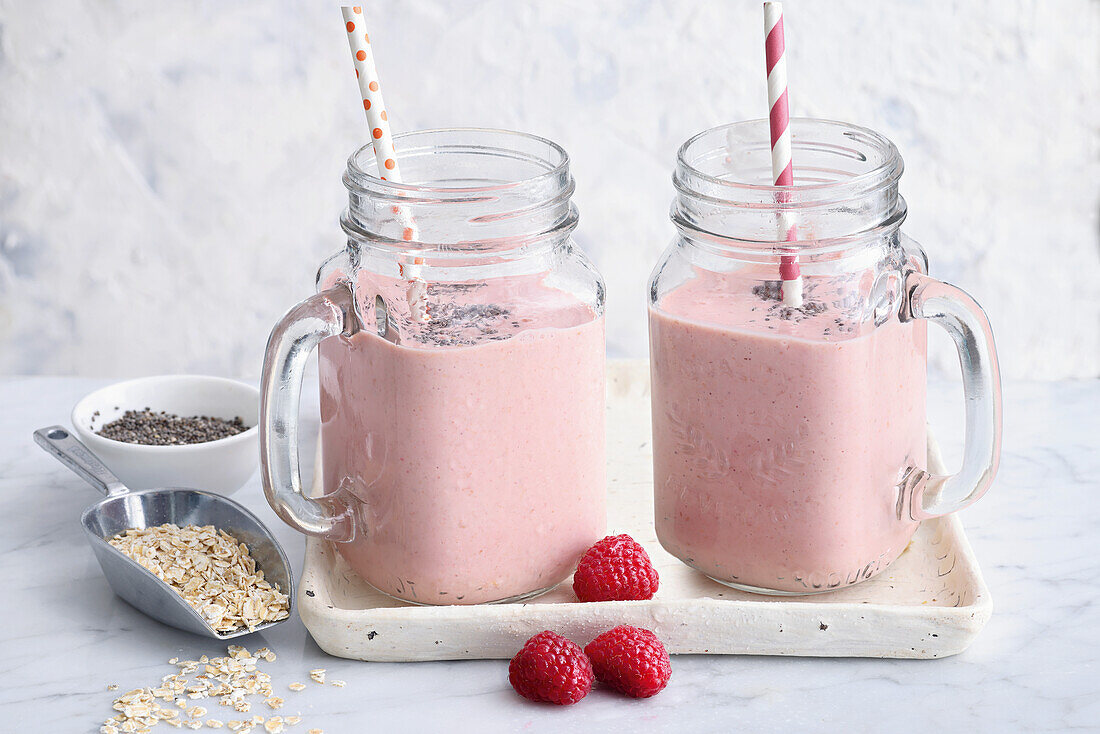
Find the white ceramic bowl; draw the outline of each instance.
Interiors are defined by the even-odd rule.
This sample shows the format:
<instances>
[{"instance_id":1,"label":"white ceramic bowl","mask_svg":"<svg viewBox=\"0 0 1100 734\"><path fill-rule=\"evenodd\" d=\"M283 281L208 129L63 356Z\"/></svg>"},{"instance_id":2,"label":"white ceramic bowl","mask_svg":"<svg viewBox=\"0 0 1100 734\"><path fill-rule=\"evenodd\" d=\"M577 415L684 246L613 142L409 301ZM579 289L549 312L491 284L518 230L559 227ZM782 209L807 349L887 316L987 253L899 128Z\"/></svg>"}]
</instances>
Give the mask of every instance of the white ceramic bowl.
<instances>
[{"instance_id":1,"label":"white ceramic bowl","mask_svg":"<svg viewBox=\"0 0 1100 734\"><path fill-rule=\"evenodd\" d=\"M72 411L71 420L78 437L130 488L185 487L230 494L240 488L251 476L258 464L258 437L259 391L251 385L224 378L199 375L167 375L132 380L114 384L91 393L78 402ZM229 420L239 416L249 428L242 433L205 443L164 446L132 444L105 438L93 432L128 411L147 408L187 417L204 414Z\"/></svg>"}]
</instances>

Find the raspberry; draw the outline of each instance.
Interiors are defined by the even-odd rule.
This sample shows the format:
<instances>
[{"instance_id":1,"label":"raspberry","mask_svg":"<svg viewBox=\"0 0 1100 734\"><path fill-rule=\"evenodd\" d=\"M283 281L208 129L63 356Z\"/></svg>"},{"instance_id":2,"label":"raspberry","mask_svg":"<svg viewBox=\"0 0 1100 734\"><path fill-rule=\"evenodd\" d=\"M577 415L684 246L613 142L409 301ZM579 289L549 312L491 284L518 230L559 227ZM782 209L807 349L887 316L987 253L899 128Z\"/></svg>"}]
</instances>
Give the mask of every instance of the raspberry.
<instances>
[{"instance_id":1,"label":"raspberry","mask_svg":"<svg viewBox=\"0 0 1100 734\"><path fill-rule=\"evenodd\" d=\"M645 629L623 625L614 628L600 635L585 647L584 651L591 661L596 679L632 697L643 698L655 695L666 686L671 674L671 665L669 656L663 645L653 632Z\"/></svg>"},{"instance_id":2,"label":"raspberry","mask_svg":"<svg viewBox=\"0 0 1100 734\"><path fill-rule=\"evenodd\" d=\"M643 547L628 535L608 536L594 544L580 560L573 582L573 587L577 597L582 601L646 600L653 597L658 587L658 575Z\"/></svg>"},{"instance_id":3,"label":"raspberry","mask_svg":"<svg viewBox=\"0 0 1100 734\"><path fill-rule=\"evenodd\" d=\"M514 689L522 696L530 700L565 705L576 703L587 695L593 683L593 672L591 664L579 646L567 639L550 631L543 631L530 638L511 661L509 668L509 680Z\"/></svg>"}]
</instances>

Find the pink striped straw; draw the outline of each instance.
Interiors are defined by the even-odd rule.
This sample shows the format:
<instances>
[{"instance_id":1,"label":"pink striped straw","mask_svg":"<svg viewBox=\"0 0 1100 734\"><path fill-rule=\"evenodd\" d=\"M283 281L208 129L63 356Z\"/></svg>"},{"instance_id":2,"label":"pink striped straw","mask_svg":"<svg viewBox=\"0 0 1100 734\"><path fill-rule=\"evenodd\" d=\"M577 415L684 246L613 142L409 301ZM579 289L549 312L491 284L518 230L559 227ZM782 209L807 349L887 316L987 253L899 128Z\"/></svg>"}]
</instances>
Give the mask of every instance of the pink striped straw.
<instances>
[{"instance_id":1,"label":"pink striped straw","mask_svg":"<svg viewBox=\"0 0 1100 734\"><path fill-rule=\"evenodd\" d=\"M383 101L379 79L361 6L342 6L341 9L355 68L364 108L369 125L380 178L396 182L403 182L397 161L386 109ZM426 282L419 277L419 266L424 260L417 256L411 265L399 264L399 273L410 280L406 294L412 319L426 322L428 310ZM404 222L403 240L407 242L416 239L418 233L415 223L407 211L400 207L394 207L394 212Z\"/></svg>"},{"instance_id":2,"label":"pink striped straw","mask_svg":"<svg viewBox=\"0 0 1100 734\"><path fill-rule=\"evenodd\" d=\"M793 164L785 52L782 2L764 2L765 45L768 91L772 173L774 186L793 186ZM780 270L782 299L784 304L797 308L802 306L802 279L796 254L781 254ZM780 240L793 241L797 240L797 231L789 213L782 209L779 215L778 236ZM780 203L789 201L789 192L778 192L777 199Z\"/></svg>"}]
</instances>

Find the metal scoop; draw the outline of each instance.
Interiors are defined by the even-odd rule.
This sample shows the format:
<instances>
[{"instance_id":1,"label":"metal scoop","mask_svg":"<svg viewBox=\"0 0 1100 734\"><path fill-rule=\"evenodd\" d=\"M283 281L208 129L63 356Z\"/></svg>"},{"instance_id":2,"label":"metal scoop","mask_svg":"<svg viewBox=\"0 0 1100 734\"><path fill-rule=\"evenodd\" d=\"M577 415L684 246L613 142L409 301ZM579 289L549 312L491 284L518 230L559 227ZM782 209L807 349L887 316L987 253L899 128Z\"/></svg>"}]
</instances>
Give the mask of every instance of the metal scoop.
<instances>
[{"instance_id":1,"label":"metal scoop","mask_svg":"<svg viewBox=\"0 0 1100 734\"><path fill-rule=\"evenodd\" d=\"M250 630L246 627L230 632L218 632L174 589L109 543L108 539L133 528L151 527L169 523L180 525L211 525L230 534L246 545L267 580L289 596L291 608L293 604L292 572L285 553L260 520L238 503L219 495L187 488L165 488L130 490L82 443L62 426L52 426L34 432L35 442L107 496L83 512L82 525L106 577L116 594L152 618L178 629L223 640L264 630L285 620L264 623Z\"/></svg>"}]
</instances>

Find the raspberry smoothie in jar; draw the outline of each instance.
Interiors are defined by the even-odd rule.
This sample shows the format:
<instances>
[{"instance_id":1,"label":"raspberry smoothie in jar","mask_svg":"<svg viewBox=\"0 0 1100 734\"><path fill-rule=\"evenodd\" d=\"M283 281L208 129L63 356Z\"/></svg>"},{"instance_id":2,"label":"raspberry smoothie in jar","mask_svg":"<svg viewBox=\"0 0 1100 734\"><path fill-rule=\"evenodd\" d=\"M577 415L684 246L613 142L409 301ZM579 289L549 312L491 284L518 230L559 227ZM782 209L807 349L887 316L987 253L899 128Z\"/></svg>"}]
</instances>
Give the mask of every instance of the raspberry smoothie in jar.
<instances>
[{"instance_id":1,"label":"raspberry smoothie in jar","mask_svg":"<svg viewBox=\"0 0 1100 734\"><path fill-rule=\"evenodd\" d=\"M768 121L738 123L707 131L688 141L679 152L673 220L680 233L651 276L649 305L656 530L668 552L717 581L745 590L777 594L815 593L852 585L880 573L905 549L920 520L952 512L976 500L990 485L999 455L1000 393L993 337L982 310L964 292L928 277L924 253L900 232L906 207L896 188L903 166L894 144L869 130L832 121L792 120L793 142L798 162L794 187L772 187ZM959 347L968 402L966 459L960 473L948 478L926 472L926 318L949 330ZM781 257L796 250L802 269L803 301L796 307L783 302L779 277ZM791 242L776 243L779 215L797 227Z\"/></svg>"},{"instance_id":2,"label":"raspberry smoothie in jar","mask_svg":"<svg viewBox=\"0 0 1100 734\"><path fill-rule=\"evenodd\" d=\"M604 534L605 521L603 280L570 237L577 223L567 156L559 146L535 136L491 130L438 130L396 136L404 183L382 180L370 146L352 155L344 179L351 197L342 221L348 248L326 261L318 275L319 293L291 311L273 333L265 366L264 478L270 501L284 519L304 532L330 538L351 567L370 585L398 599L421 604L467 604L524 599L550 589L570 574L583 551ZM323 498L307 500L298 490L293 427L300 368L313 345L319 345ZM418 281L408 278L414 263Z\"/></svg>"}]
</instances>

